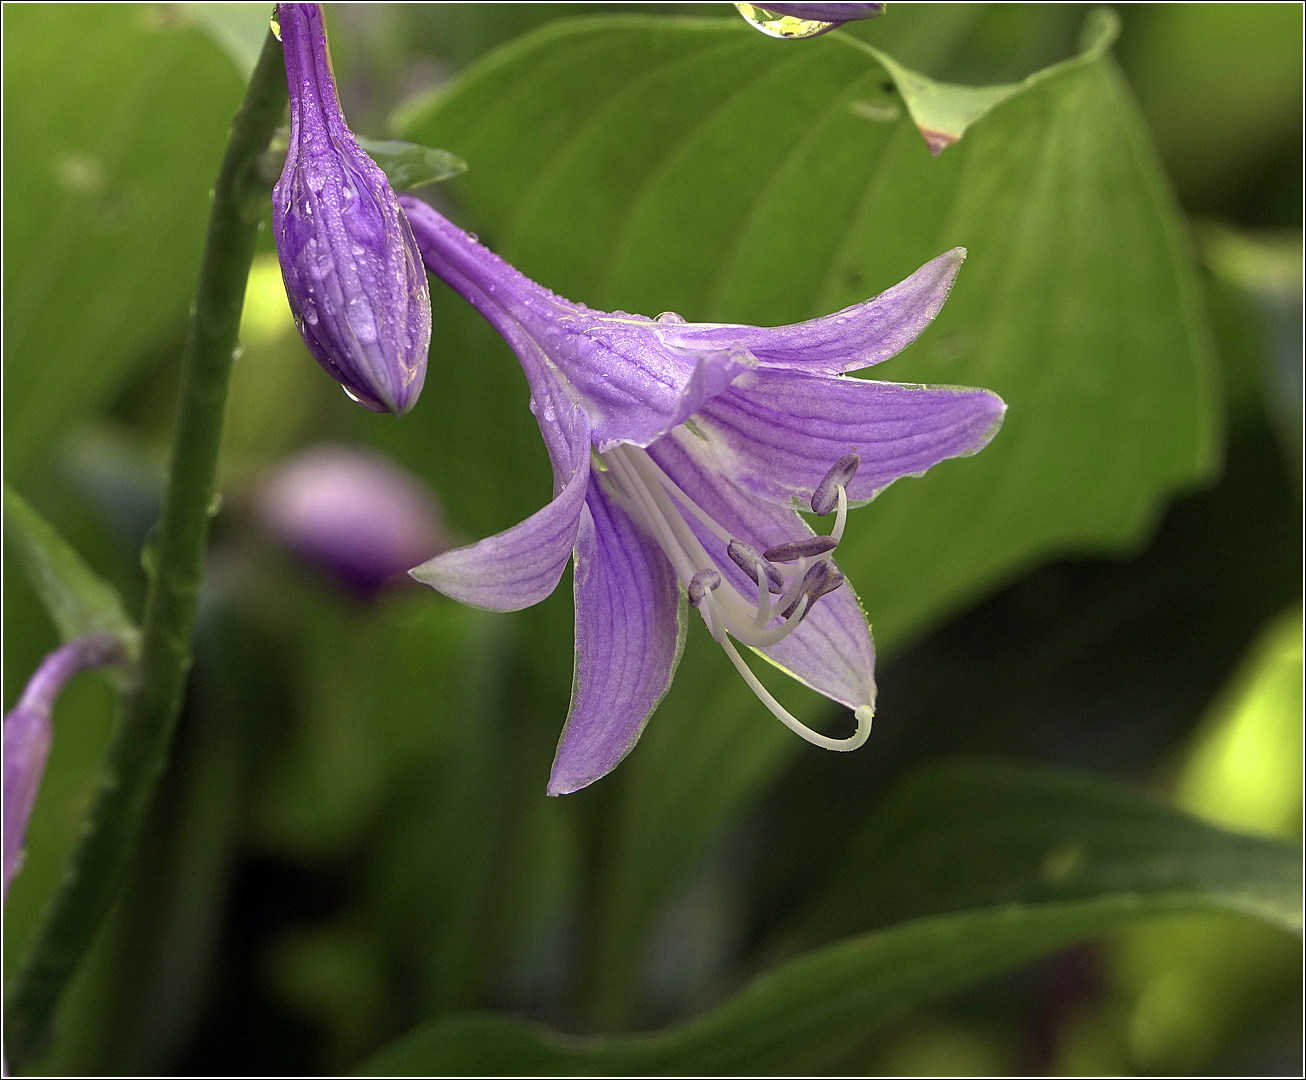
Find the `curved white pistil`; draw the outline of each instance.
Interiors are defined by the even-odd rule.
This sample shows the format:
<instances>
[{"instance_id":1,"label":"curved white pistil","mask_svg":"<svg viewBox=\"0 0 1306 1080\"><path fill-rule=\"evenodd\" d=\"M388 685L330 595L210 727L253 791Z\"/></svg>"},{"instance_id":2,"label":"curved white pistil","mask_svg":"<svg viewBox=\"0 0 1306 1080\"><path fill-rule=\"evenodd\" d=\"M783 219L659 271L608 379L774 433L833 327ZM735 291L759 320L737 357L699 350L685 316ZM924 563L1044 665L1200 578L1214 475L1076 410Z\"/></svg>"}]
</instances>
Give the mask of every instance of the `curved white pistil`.
<instances>
[{"instance_id":1,"label":"curved white pistil","mask_svg":"<svg viewBox=\"0 0 1306 1080\"><path fill-rule=\"evenodd\" d=\"M831 552L799 557L795 562L783 564L757 562L749 574L757 580L757 602L742 596L720 569L725 564L710 556L684 516L688 511L726 546L735 539L668 477L643 449L623 444L600 456L628 514L655 539L671 563L683 588L689 590L711 635L720 643L751 689L779 720L806 740L825 749L848 751L863 745L869 734L873 709L867 704L854 709L858 729L851 738L836 740L817 733L798 720L770 694L744 662L730 637L758 650L778 643L799 625L820 594L803 589L809 571L819 562L829 560ZM846 484L837 484L837 514L831 536L837 543L843 536L847 513ZM768 567L788 580L782 594L773 601L767 572ZM694 580L711 579L712 585L688 588ZM778 625L767 626L778 617Z\"/></svg>"}]
</instances>

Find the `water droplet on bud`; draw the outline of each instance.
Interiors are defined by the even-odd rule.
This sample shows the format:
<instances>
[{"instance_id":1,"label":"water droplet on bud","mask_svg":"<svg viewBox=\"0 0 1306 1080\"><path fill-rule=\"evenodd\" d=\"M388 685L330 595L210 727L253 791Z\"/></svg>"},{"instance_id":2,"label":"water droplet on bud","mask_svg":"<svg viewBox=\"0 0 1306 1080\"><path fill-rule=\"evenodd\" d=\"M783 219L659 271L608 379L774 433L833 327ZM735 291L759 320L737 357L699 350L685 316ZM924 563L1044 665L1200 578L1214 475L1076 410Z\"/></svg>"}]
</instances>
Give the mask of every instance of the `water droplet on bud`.
<instances>
[{"instance_id":1,"label":"water droplet on bud","mask_svg":"<svg viewBox=\"0 0 1306 1080\"><path fill-rule=\"evenodd\" d=\"M813 37L839 26L841 22L835 22L805 19L779 14L768 9L764 6L746 3L734 4L744 19L764 34L775 38L795 40Z\"/></svg>"}]
</instances>

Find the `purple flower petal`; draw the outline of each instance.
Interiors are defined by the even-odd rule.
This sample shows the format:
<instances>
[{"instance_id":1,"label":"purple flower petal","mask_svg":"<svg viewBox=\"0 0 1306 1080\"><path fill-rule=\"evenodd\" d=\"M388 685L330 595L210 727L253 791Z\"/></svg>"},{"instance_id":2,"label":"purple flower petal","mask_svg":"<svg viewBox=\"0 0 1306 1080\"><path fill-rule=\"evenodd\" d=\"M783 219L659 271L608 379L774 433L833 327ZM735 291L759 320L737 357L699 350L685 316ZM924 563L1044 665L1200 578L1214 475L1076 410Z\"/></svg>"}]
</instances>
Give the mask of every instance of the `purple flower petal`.
<instances>
[{"instance_id":1,"label":"purple flower petal","mask_svg":"<svg viewBox=\"0 0 1306 1080\"><path fill-rule=\"evenodd\" d=\"M573 406L570 413L552 417L548 426L555 471L555 499L515 527L471 545L438 555L410 571L411 577L459 601L478 607L501 611L519 610L539 602L554 591L572 553L588 487L590 447L588 425L582 412ZM566 464L560 459L564 449L571 455Z\"/></svg>"},{"instance_id":2,"label":"purple flower petal","mask_svg":"<svg viewBox=\"0 0 1306 1080\"><path fill-rule=\"evenodd\" d=\"M801 323L769 328L729 324L682 324L677 337L687 348L746 348L763 367L787 367L815 375L853 371L877 364L897 354L918 337L940 311L967 252L957 247L926 264L908 278L871 299L826 316Z\"/></svg>"},{"instance_id":3,"label":"purple flower petal","mask_svg":"<svg viewBox=\"0 0 1306 1080\"><path fill-rule=\"evenodd\" d=\"M685 641L685 615L676 576L664 555L604 492L602 475L595 472L576 542L575 588L576 610L574 675L571 707L552 769L547 793L557 795L575 791L608 774L633 747L648 719L669 687Z\"/></svg>"},{"instance_id":4,"label":"purple flower petal","mask_svg":"<svg viewBox=\"0 0 1306 1080\"><path fill-rule=\"evenodd\" d=\"M1000 426L1007 406L989 391L966 388L908 385L841 377L815 376L780 370L762 370L744 376L725 392L706 403L694 420L694 427L711 448L713 459L734 481L764 499L798 507L808 507L813 492L831 466L846 454L857 453L862 461L847 490L851 502L866 502L898 477L921 474L944 459L972 454L986 446Z\"/></svg>"},{"instance_id":5,"label":"purple flower petal","mask_svg":"<svg viewBox=\"0 0 1306 1080\"><path fill-rule=\"evenodd\" d=\"M729 340L701 345L684 340L683 323L663 323L645 316L598 312L567 300L534 283L417 198L401 195L398 200L406 211L423 258L429 268L464 296L512 346L537 397L546 392L580 401L589 417L594 444L601 453L623 442L646 447L695 412L704 401L725 389L735 377L757 365L747 351Z\"/></svg>"}]
</instances>

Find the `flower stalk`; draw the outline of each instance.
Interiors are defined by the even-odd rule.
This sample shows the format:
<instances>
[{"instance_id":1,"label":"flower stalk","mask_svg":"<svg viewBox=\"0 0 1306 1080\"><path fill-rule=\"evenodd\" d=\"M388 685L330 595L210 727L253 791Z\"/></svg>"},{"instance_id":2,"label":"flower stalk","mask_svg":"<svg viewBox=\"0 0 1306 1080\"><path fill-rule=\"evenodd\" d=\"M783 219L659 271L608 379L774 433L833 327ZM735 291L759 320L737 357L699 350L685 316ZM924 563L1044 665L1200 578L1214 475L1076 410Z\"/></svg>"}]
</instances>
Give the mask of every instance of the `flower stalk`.
<instances>
[{"instance_id":1,"label":"flower stalk","mask_svg":"<svg viewBox=\"0 0 1306 1080\"><path fill-rule=\"evenodd\" d=\"M196 296L188 328L169 475L161 515L152 545L151 571L143 621L140 683L126 701L125 714L103 764L95 801L59 892L7 1003L5 1018L6 1051L9 1064L20 1066L42 1050L59 997L91 943L112 902L136 848L158 782L164 771L192 656L192 640L228 384L257 233L271 197L259 163L284 112L288 97L280 43L269 33L238 113L215 186Z\"/></svg>"}]
</instances>

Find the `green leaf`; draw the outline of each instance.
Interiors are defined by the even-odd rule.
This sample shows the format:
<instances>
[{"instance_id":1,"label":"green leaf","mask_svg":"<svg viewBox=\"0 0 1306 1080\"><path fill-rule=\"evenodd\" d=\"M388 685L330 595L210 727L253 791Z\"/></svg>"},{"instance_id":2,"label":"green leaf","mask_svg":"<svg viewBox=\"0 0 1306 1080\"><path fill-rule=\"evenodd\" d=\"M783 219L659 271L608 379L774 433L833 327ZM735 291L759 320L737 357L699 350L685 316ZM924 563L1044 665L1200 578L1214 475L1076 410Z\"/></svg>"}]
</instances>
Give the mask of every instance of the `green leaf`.
<instances>
[{"instance_id":1,"label":"green leaf","mask_svg":"<svg viewBox=\"0 0 1306 1080\"><path fill-rule=\"evenodd\" d=\"M184 3L177 6L187 11L197 23L230 58L243 77L247 80L255 66L270 25L270 6L266 3Z\"/></svg>"},{"instance_id":2,"label":"green leaf","mask_svg":"<svg viewBox=\"0 0 1306 1080\"><path fill-rule=\"evenodd\" d=\"M1117 893L1154 897L1200 896L1218 909L1239 912L1294 931L1301 929L1302 899L1298 852L1287 844L1224 831L1089 775L1009 763L965 760L923 768L906 779L886 800L855 839L829 893L819 901L805 923L809 934L823 940L917 917L993 905L1075 903Z\"/></svg>"},{"instance_id":3,"label":"green leaf","mask_svg":"<svg viewBox=\"0 0 1306 1080\"><path fill-rule=\"evenodd\" d=\"M134 622L127 616L117 592L94 573L74 550L41 515L5 481L3 491L6 538L14 545L28 579L54 622L63 641L97 633L112 634L122 641L131 656L136 656L139 634Z\"/></svg>"},{"instance_id":4,"label":"green leaf","mask_svg":"<svg viewBox=\"0 0 1306 1080\"><path fill-rule=\"evenodd\" d=\"M878 1025L961 987L1082 938L1140 918L1177 913L1240 912L1286 928L1301 926L1300 853L1290 845L1224 832L1095 779L995 763L962 763L930 769L909 782L877 817L879 842L872 847L860 896L874 918L910 904L880 900L878 893L929 894L925 909L940 912L817 949L759 977L722 1006L680 1027L653 1034L585 1040L571 1039L525 1021L490 1016L461 1016L420 1029L377 1054L362 1070L371 1075L510 1074L657 1074L814 1073L835 1065Z\"/></svg>"},{"instance_id":5,"label":"green leaf","mask_svg":"<svg viewBox=\"0 0 1306 1080\"><path fill-rule=\"evenodd\" d=\"M196 279L212 187L233 115L240 101L241 81L231 64L202 33L162 5L111 5L80 8L35 5L8 12L5 19L4 114L5 136L4 238L6 280L4 441L7 474L17 480L47 453L71 423L113 395L149 350L180 329Z\"/></svg>"},{"instance_id":6,"label":"green leaf","mask_svg":"<svg viewBox=\"0 0 1306 1080\"><path fill-rule=\"evenodd\" d=\"M882 657L1039 560L1068 551L1129 550L1144 540L1170 494L1210 475L1220 442L1213 364L1182 229L1134 105L1108 56L1103 22L1086 53L1030 78L975 120L957 147L934 159L875 59L834 34L797 45L767 40L739 21L620 17L556 23L488 55L435 99L396 118L405 136L451 148L474 167L448 189L489 244L547 287L595 307L772 325L823 315L882 291L952 245L971 251L947 306L921 341L874 373L895 381L978 385L997 390L1010 405L1004 429L983 453L894 486L849 523L839 559L865 603ZM613 783L628 785L614 829L619 866L606 903L614 982L629 978L642 948L641 928L693 853L794 753L817 753L776 731L715 646L696 635L672 690ZM443 419L424 434L373 429L414 468L425 470L475 536L506 528L546 501L548 484L519 373L506 349L479 343L477 317L455 311L446 294L438 298L453 337L440 372ZM551 608L558 629L538 651L567 676L564 603ZM796 714L820 727L824 704L799 689L776 689ZM922 39L947 13L932 8L895 14ZM711 783L665 785L666 776L712 776ZM455 429L461 411L478 419Z\"/></svg>"},{"instance_id":7,"label":"green leaf","mask_svg":"<svg viewBox=\"0 0 1306 1080\"><path fill-rule=\"evenodd\" d=\"M1002 103L1056 73L1061 65L1036 72L1021 83L979 87L963 86L938 82L905 67L882 50L869 45L861 45L892 77L912 119L934 156L960 139L969 127ZM1082 36L1085 56L1101 57L1119 35L1119 18L1106 8L1091 12ZM896 119L889 107L882 107L878 114L873 108L861 110L868 119Z\"/></svg>"},{"instance_id":8,"label":"green leaf","mask_svg":"<svg viewBox=\"0 0 1306 1080\"><path fill-rule=\"evenodd\" d=\"M400 140L374 140L355 136L359 145L385 173L395 191L404 191L428 184L445 181L464 172L468 166L465 161L447 151Z\"/></svg>"}]
</instances>

